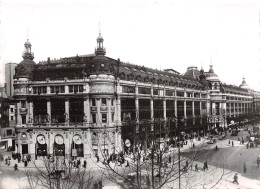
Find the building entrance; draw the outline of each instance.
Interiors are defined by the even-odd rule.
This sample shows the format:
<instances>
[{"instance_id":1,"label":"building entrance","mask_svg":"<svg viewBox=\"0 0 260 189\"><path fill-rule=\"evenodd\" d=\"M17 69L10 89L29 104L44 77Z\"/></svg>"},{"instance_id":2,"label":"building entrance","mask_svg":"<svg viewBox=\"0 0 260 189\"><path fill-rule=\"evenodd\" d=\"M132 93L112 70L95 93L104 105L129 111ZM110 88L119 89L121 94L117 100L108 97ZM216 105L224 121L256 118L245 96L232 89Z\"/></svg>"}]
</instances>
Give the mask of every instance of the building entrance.
<instances>
[{"instance_id":1,"label":"building entrance","mask_svg":"<svg viewBox=\"0 0 260 189\"><path fill-rule=\"evenodd\" d=\"M22 144L22 154L28 154L28 144Z\"/></svg>"}]
</instances>

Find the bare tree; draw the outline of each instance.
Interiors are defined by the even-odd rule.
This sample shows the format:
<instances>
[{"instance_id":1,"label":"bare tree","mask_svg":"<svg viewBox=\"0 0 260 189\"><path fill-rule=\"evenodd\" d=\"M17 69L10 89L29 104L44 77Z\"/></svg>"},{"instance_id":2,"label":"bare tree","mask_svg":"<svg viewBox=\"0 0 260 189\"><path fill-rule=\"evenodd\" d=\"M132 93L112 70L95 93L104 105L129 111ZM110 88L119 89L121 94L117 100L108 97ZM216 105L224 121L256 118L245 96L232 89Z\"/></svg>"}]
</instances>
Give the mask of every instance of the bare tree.
<instances>
[{"instance_id":1,"label":"bare tree","mask_svg":"<svg viewBox=\"0 0 260 189\"><path fill-rule=\"evenodd\" d=\"M166 129L166 123L160 120L153 123L149 122L144 123L140 122L139 124L136 123L127 125L131 131L127 131L132 137L131 141L128 141L125 151L120 152L115 149L115 153L109 156L103 153L101 148L103 161L103 165L100 165L100 171L106 178L124 188L131 188L142 189L151 188L155 189L165 187L171 187L176 185L180 188L191 188L195 186L207 185L208 181L201 183L199 181L204 179L198 179L208 175L201 174L197 177L198 182L193 182L195 178L195 172L191 171L197 163L196 161L199 155L203 154L207 157L207 151L213 149L209 149L209 145L203 140L199 146L194 147L192 140L190 140L190 147L187 153L182 154L179 147L183 145L183 137L179 129L176 130L176 138L174 147L169 145L167 139L168 137L159 133L168 133L166 132L161 132ZM217 168L212 168L206 171L212 176L217 175ZM218 182L225 173L214 177L214 182ZM113 139L107 137L106 141L112 141ZM161 135L158 136L157 133Z\"/></svg>"},{"instance_id":2,"label":"bare tree","mask_svg":"<svg viewBox=\"0 0 260 189\"><path fill-rule=\"evenodd\" d=\"M34 168L26 168L25 174L26 174L29 184L32 189L39 187L42 187L50 189L70 189L77 188L81 189L86 188L90 188L93 184L94 174L89 170L87 168L75 167L71 158L67 158L63 156L56 156L49 158L43 156L41 160L36 160L33 162Z\"/></svg>"}]
</instances>

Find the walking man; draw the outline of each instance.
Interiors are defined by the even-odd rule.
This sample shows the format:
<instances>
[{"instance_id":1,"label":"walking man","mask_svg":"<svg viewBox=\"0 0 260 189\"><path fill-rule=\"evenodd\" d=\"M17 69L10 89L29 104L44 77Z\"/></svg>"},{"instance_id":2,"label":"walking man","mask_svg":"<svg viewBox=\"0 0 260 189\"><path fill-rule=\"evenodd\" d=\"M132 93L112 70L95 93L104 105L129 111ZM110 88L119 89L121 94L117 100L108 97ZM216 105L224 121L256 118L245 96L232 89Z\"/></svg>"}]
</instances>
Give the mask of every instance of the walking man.
<instances>
[{"instance_id":1,"label":"walking man","mask_svg":"<svg viewBox=\"0 0 260 189\"><path fill-rule=\"evenodd\" d=\"M234 146L234 142L232 140L232 148Z\"/></svg>"},{"instance_id":2,"label":"walking man","mask_svg":"<svg viewBox=\"0 0 260 189\"><path fill-rule=\"evenodd\" d=\"M259 168L260 162L260 157L258 155L257 160L257 164Z\"/></svg>"},{"instance_id":3,"label":"walking man","mask_svg":"<svg viewBox=\"0 0 260 189\"><path fill-rule=\"evenodd\" d=\"M198 172L198 165L196 163L195 167L195 171Z\"/></svg>"},{"instance_id":4,"label":"walking man","mask_svg":"<svg viewBox=\"0 0 260 189\"><path fill-rule=\"evenodd\" d=\"M238 183L238 179L237 172L234 176L233 184L234 183L240 184Z\"/></svg>"},{"instance_id":5,"label":"walking man","mask_svg":"<svg viewBox=\"0 0 260 189\"><path fill-rule=\"evenodd\" d=\"M18 166L15 162L14 169L16 171L18 171Z\"/></svg>"},{"instance_id":6,"label":"walking man","mask_svg":"<svg viewBox=\"0 0 260 189\"><path fill-rule=\"evenodd\" d=\"M83 166L85 169L87 164L86 160L84 160L83 165Z\"/></svg>"}]
</instances>

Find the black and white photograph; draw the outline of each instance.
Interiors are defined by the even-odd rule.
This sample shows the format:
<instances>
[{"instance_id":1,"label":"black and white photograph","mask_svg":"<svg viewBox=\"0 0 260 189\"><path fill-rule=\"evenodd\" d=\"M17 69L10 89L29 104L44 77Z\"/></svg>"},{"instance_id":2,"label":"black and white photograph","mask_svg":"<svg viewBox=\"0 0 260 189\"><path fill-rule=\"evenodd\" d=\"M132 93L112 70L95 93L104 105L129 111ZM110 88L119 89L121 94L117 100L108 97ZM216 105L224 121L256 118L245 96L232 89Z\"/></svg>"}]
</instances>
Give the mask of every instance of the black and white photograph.
<instances>
[{"instance_id":1,"label":"black and white photograph","mask_svg":"<svg viewBox=\"0 0 260 189\"><path fill-rule=\"evenodd\" d=\"M260 0L254 0L36 0L0 0L0 189L260 189Z\"/></svg>"}]
</instances>

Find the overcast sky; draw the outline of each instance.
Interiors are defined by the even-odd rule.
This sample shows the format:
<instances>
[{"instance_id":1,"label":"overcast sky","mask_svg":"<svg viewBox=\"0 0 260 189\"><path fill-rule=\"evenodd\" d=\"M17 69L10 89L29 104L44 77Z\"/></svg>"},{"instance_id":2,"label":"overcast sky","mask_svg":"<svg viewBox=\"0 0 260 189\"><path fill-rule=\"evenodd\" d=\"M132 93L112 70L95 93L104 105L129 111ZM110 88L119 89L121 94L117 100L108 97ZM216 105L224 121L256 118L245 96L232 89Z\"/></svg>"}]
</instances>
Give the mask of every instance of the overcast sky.
<instances>
[{"instance_id":1,"label":"overcast sky","mask_svg":"<svg viewBox=\"0 0 260 189\"><path fill-rule=\"evenodd\" d=\"M22 53L27 36L27 28L29 28L29 37L35 57L34 61L37 63L42 60L71 56L94 53L99 29L99 20L101 24L101 31L108 56L115 59L120 58L122 61L159 69L171 68L184 74L188 66L193 65L208 71L209 65L213 63L213 68L223 82L239 85L244 75L250 87L260 91L260 76L259 57L260 41L259 36L260 30L259 19L260 1L252 0L194 0L190 1L180 0L120 0L116 1L86 0L63 1L53 0L38 1L20 0L2 0L0 6L1 12L0 39L1 71L0 84L4 84L4 64L10 62L18 63L22 61Z\"/></svg>"}]
</instances>

